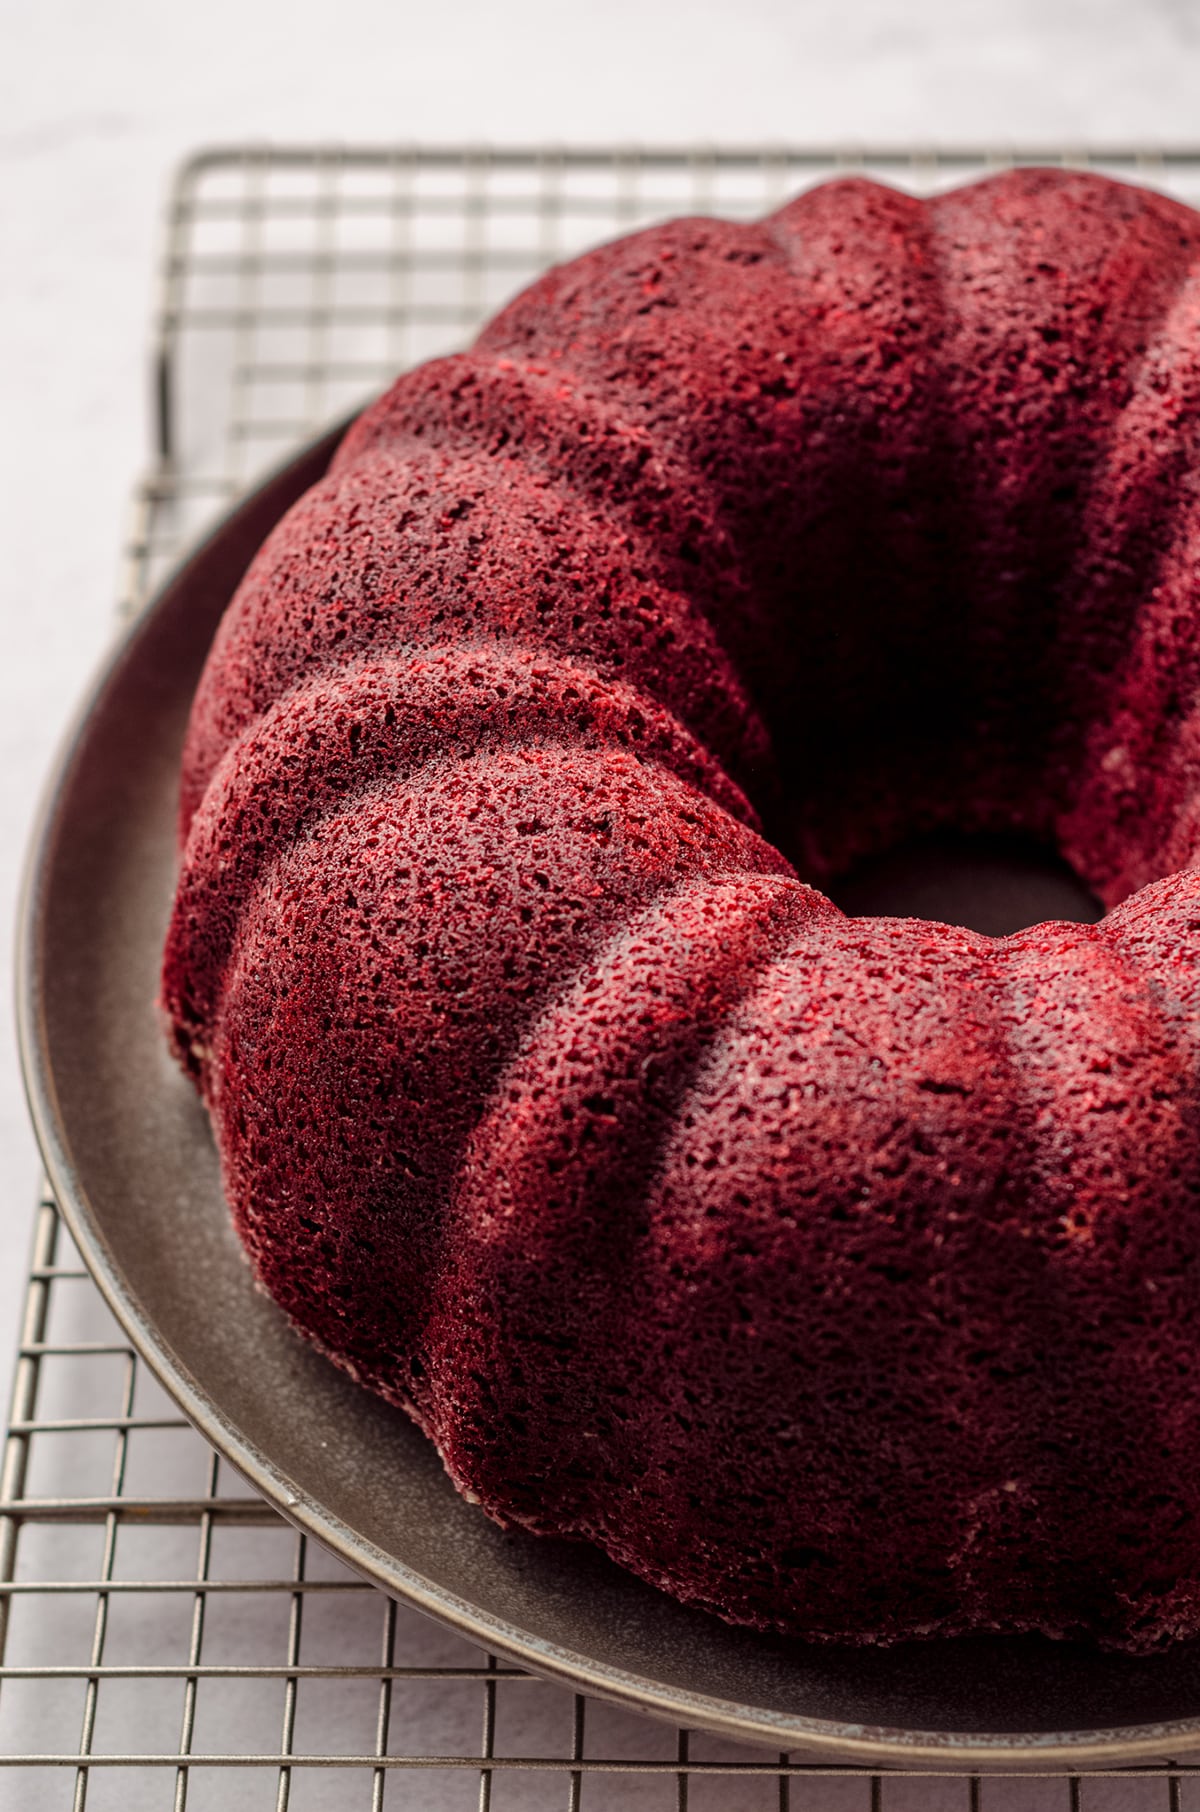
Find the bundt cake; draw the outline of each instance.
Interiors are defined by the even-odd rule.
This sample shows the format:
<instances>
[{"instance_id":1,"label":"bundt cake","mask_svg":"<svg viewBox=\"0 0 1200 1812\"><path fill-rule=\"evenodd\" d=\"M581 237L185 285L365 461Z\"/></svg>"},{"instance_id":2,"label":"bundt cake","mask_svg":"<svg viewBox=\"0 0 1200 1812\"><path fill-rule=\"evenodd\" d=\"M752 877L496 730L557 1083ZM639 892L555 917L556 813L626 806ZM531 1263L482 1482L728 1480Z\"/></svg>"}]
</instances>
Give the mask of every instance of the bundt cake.
<instances>
[{"instance_id":1,"label":"bundt cake","mask_svg":"<svg viewBox=\"0 0 1200 1812\"><path fill-rule=\"evenodd\" d=\"M223 620L194 703L182 775L183 858L162 983L175 1048L211 1110L230 1207L260 1281L308 1338L428 1431L460 1491L505 1525L589 1539L648 1581L734 1621L817 1638L878 1641L980 1630L1078 1635L1136 1650L1200 1631L1200 875L1200 217L1170 199L1084 173L1023 169L922 201L860 179L829 182L753 226L687 218L612 243L545 275L490 323L471 350L407 373L351 427L327 474L267 539ZM1098 924L1048 922L998 939L942 922L847 916L819 889L874 852L943 830L1023 835L1060 852L1108 911Z\"/></svg>"}]
</instances>

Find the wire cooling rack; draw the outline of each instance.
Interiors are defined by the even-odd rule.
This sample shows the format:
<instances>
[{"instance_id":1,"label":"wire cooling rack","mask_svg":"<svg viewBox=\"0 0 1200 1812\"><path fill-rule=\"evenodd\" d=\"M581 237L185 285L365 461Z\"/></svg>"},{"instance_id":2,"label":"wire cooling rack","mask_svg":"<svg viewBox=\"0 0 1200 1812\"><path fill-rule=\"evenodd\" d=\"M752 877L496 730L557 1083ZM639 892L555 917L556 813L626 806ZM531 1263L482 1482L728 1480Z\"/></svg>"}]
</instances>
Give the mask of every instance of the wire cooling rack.
<instances>
[{"instance_id":1,"label":"wire cooling rack","mask_svg":"<svg viewBox=\"0 0 1200 1812\"><path fill-rule=\"evenodd\" d=\"M612 1812L788 1812L1200 1812L1200 1766L1033 1778L872 1775L732 1745L581 1698L504 1664L363 1584L270 1511L180 1417L112 1321L48 1195L39 1203L0 1489L0 1806L30 1812L374 1809ZM136 496L119 608L131 615L186 544L264 469L377 390L399 369L461 344L484 317L549 263L616 233L686 210L753 217L810 183L852 168L925 192L1016 162L1083 164L1200 202L1200 152L822 152L786 148L654 150L246 147L202 153L179 172L170 203L154 354L156 421L153 466Z\"/></svg>"}]
</instances>

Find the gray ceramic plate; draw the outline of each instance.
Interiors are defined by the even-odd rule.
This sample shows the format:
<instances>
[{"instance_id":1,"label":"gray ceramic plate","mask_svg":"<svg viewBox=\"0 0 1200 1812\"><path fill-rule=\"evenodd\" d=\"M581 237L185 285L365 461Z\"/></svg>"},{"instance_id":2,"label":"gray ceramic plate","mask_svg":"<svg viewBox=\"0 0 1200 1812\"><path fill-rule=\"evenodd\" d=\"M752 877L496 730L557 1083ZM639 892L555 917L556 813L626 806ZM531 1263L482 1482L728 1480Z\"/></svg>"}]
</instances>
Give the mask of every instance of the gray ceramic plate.
<instances>
[{"instance_id":1,"label":"gray ceramic plate","mask_svg":"<svg viewBox=\"0 0 1200 1812\"><path fill-rule=\"evenodd\" d=\"M175 575L116 651L85 707L53 780L31 864L20 956L21 1035L30 1099L49 1173L75 1238L128 1335L203 1434L280 1510L375 1582L505 1656L582 1689L693 1725L837 1760L936 1766L1130 1763L1200 1748L1200 1643L1140 1662L1031 1640L934 1643L877 1652L764 1639L684 1609L580 1547L501 1532L454 1494L434 1451L402 1416L369 1397L301 1343L271 1304L255 1292L228 1223L207 1123L192 1090L167 1059L154 1008L159 952L173 885L176 768L191 695L216 623L249 557L280 514L323 470L336 438L309 449L243 504Z\"/></svg>"}]
</instances>

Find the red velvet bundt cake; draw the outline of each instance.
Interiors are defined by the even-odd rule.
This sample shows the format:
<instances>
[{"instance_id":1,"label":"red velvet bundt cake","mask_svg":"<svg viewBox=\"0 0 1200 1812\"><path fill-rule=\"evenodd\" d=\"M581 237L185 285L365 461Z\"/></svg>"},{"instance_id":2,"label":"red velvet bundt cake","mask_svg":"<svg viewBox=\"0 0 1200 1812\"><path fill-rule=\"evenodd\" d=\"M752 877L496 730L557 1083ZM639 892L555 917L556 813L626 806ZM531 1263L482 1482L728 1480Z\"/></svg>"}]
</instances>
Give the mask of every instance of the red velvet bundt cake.
<instances>
[{"instance_id":1,"label":"red velvet bundt cake","mask_svg":"<svg viewBox=\"0 0 1200 1812\"><path fill-rule=\"evenodd\" d=\"M756 226L687 219L632 236L551 272L504 310L469 352L409 372L351 428L329 472L269 537L223 621L195 702L183 773L184 858L163 976L176 1047L211 1109L231 1208L260 1280L308 1337L428 1430L459 1488L501 1522L590 1539L650 1582L739 1622L848 1641L982 1630L1082 1633L1135 1649L1200 1630L1200 818L1200 217L1168 199L1087 175L1027 169L923 201L858 180L828 183ZM1100 924L1046 923L1001 939L924 920L847 917L816 887L903 837L946 829L1031 836L1060 851L1109 910Z\"/></svg>"}]
</instances>

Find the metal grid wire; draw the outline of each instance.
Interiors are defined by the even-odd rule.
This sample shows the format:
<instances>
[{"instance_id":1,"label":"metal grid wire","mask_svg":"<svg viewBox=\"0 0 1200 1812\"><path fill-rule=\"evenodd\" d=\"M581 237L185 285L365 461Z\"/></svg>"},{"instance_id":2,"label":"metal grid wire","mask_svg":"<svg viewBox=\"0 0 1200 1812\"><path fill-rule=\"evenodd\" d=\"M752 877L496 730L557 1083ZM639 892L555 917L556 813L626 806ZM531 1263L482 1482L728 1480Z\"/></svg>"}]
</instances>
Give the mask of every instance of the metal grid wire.
<instances>
[{"instance_id":1,"label":"metal grid wire","mask_svg":"<svg viewBox=\"0 0 1200 1812\"><path fill-rule=\"evenodd\" d=\"M477 1807L484 1812L816 1809L825 1812L1173 1812L1200 1804L1200 1765L1032 1779L876 1775L746 1748L585 1700L502 1663L361 1583L264 1505L180 1417L113 1323L48 1195L39 1205L0 1491L0 1807L147 1810ZM155 348L155 463L136 497L120 609L132 614L185 544L267 466L377 390L399 369L463 343L482 319L550 262L652 220L688 211L751 217L831 173L857 169L926 192L1017 161L1084 164L1200 202L1200 152L823 152L782 148L653 150L249 147L202 154L182 169L171 198Z\"/></svg>"}]
</instances>

